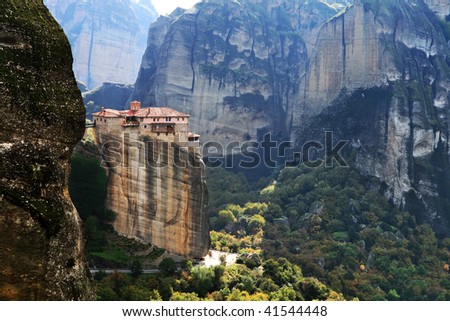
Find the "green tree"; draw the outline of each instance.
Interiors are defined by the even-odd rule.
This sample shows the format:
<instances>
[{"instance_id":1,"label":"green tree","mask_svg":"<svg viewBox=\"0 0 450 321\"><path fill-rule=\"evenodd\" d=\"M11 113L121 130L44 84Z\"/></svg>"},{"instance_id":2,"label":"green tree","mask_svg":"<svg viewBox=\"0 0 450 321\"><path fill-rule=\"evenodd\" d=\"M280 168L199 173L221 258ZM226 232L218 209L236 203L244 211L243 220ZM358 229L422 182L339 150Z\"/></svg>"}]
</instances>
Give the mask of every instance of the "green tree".
<instances>
[{"instance_id":1,"label":"green tree","mask_svg":"<svg viewBox=\"0 0 450 321\"><path fill-rule=\"evenodd\" d=\"M159 289L158 288L161 298L165 301L169 301L173 294L173 280L170 278L164 278L160 280Z\"/></svg>"},{"instance_id":2,"label":"green tree","mask_svg":"<svg viewBox=\"0 0 450 321\"><path fill-rule=\"evenodd\" d=\"M264 217L258 214L256 214L252 216L249 222L248 227L250 233L255 234L260 231L264 227L266 223Z\"/></svg>"},{"instance_id":3,"label":"green tree","mask_svg":"<svg viewBox=\"0 0 450 321\"><path fill-rule=\"evenodd\" d=\"M158 266L158 267L160 271L163 275L168 276L175 274L175 273L177 270L176 264L174 260L171 258L164 258L160 263Z\"/></svg>"},{"instance_id":4,"label":"green tree","mask_svg":"<svg viewBox=\"0 0 450 321\"><path fill-rule=\"evenodd\" d=\"M193 267L193 265L192 261L188 259L188 260L183 261L182 264L181 268L184 270L188 271L190 272Z\"/></svg>"},{"instance_id":5,"label":"green tree","mask_svg":"<svg viewBox=\"0 0 450 321\"><path fill-rule=\"evenodd\" d=\"M171 301L202 301L196 293L188 293L178 292L174 292L170 300Z\"/></svg>"},{"instance_id":6,"label":"green tree","mask_svg":"<svg viewBox=\"0 0 450 321\"><path fill-rule=\"evenodd\" d=\"M161 295L159 293L156 289L154 289L150 291L149 296L149 300L152 301L162 301Z\"/></svg>"},{"instance_id":7,"label":"green tree","mask_svg":"<svg viewBox=\"0 0 450 321\"><path fill-rule=\"evenodd\" d=\"M248 292L239 290L240 289L234 288L228 296L227 299L227 301L250 301L250 296Z\"/></svg>"},{"instance_id":8,"label":"green tree","mask_svg":"<svg viewBox=\"0 0 450 321\"><path fill-rule=\"evenodd\" d=\"M123 289L122 294L122 299L128 301L147 301L150 299L151 293L148 289L144 289L135 285L128 285Z\"/></svg>"},{"instance_id":9,"label":"green tree","mask_svg":"<svg viewBox=\"0 0 450 321\"><path fill-rule=\"evenodd\" d=\"M395 289L391 289L388 293L387 296L387 300L390 301L396 301L400 300L400 296Z\"/></svg>"},{"instance_id":10,"label":"green tree","mask_svg":"<svg viewBox=\"0 0 450 321\"><path fill-rule=\"evenodd\" d=\"M112 288L105 284L99 284L101 285L97 286L96 293L98 302L99 301L116 301L120 300L119 296L114 292Z\"/></svg>"},{"instance_id":11,"label":"green tree","mask_svg":"<svg viewBox=\"0 0 450 321\"><path fill-rule=\"evenodd\" d=\"M216 230L220 230L224 228L228 224L236 221L236 219L232 211L228 210L222 210L218 213L218 217L215 224L215 228Z\"/></svg>"},{"instance_id":12,"label":"green tree","mask_svg":"<svg viewBox=\"0 0 450 321\"><path fill-rule=\"evenodd\" d=\"M210 268L200 267L194 267L191 271L191 283L193 287L195 292L202 298L203 298L208 294L210 290L212 290L214 285L215 275L214 270Z\"/></svg>"},{"instance_id":13,"label":"green tree","mask_svg":"<svg viewBox=\"0 0 450 321\"><path fill-rule=\"evenodd\" d=\"M141 261L138 259L134 259L130 265L131 275L136 278L143 274L142 264Z\"/></svg>"}]
</instances>

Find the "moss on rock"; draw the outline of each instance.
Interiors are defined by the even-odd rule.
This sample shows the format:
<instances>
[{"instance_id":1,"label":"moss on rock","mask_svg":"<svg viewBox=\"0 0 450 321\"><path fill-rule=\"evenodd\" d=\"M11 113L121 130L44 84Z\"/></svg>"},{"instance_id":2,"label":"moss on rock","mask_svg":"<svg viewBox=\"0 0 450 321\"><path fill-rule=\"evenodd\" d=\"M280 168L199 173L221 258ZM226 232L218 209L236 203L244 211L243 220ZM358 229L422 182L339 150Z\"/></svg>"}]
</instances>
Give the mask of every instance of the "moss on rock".
<instances>
[{"instance_id":1,"label":"moss on rock","mask_svg":"<svg viewBox=\"0 0 450 321\"><path fill-rule=\"evenodd\" d=\"M80 219L68 195L67 180L70 167L69 162L73 147L81 138L84 130L84 109L80 93L71 69L72 58L67 38L41 1L4 0L0 2L0 102L0 203L0 299L23 300L80 300L93 298L85 260Z\"/></svg>"}]
</instances>

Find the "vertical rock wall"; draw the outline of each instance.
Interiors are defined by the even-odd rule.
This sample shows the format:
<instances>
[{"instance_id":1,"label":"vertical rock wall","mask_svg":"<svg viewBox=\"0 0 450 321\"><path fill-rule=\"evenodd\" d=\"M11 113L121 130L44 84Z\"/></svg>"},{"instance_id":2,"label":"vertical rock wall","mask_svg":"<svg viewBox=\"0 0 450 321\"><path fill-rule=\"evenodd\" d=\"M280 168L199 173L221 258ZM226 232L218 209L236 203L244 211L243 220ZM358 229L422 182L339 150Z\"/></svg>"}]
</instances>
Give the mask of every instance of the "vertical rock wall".
<instances>
[{"instance_id":1,"label":"vertical rock wall","mask_svg":"<svg viewBox=\"0 0 450 321\"><path fill-rule=\"evenodd\" d=\"M423 1L363 1L359 0L351 7L325 24L320 31L306 76L307 80L301 90L303 95L295 109L293 138L302 141L315 138L307 133L309 129L318 127L322 130L332 130L339 138L351 140L357 155L354 165L364 174L380 178L388 187L386 194L394 203L415 213L419 221L432 223L438 232L444 234L450 230L449 202L450 196L449 183L449 108L450 78L448 57L450 50L441 28L440 18L433 14Z\"/></svg>"},{"instance_id":2,"label":"vertical rock wall","mask_svg":"<svg viewBox=\"0 0 450 321\"><path fill-rule=\"evenodd\" d=\"M80 219L69 197L67 184L70 158L73 147L81 138L84 130L84 108L71 67L72 58L68 41L62 30L41 1L2 0L0 4L0 99L0 205L0 300L80 300L93 298L85 260Z\"/></svg>"},{"instance_id":3,"label":"vertical rock wall","mask_svg":"<svg viewBox=\"0 0 450 321\"><path fill-rule=\"evenodd\" d=\"M101 148L105 162L108 166L107 207L117 214L114 224L114 228L119 234L151 244L175 254L187 257L198 258L204 257L209 249L209 218L207 212L208 195L206 185L203 180L204 166L199 154L154 138L140 135L136 129L122 129L119 122L117 126L110 126L109 133L96 131L97 144Z\"/></svg>"}]
</instances>

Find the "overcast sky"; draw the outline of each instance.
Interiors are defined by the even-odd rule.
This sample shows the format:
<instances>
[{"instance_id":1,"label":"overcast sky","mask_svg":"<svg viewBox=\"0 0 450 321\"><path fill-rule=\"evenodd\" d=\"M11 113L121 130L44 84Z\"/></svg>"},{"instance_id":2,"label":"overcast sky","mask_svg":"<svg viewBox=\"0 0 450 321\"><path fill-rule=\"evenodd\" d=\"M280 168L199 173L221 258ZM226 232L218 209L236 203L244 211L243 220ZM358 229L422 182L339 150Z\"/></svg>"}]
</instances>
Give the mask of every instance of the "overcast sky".
<instances>
[{"instance_id":1,"label":"overcast sky","mask_svg":"<svg viewBox=\"0 0 450 321\"><path fill-rule=\"evenodd\" d=\"M175 9L178 7L186 8L187 9L192 7L195 3L200 2L202 1L200 0L152 0L152 3L157 11L160 15L165 15L170 13Z\"/></svg>"}]
</instances>

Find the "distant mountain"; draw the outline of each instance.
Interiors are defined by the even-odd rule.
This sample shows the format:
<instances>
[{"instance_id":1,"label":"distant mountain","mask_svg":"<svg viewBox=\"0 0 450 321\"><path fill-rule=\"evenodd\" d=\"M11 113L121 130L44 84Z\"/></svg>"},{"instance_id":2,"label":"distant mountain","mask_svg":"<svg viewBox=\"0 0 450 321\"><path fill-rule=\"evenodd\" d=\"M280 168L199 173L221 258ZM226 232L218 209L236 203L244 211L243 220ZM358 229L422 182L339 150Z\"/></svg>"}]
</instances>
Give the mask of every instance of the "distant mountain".
<instances>
[{"instance_id":1,"label":"distant mountain","mask_svg":"<svg viewBox=\"0 0 450 321\"><path fill-rule=\"evenodd\" d=\"M86 0L82 1L76 0L44 0L46 5L65 31L71 45L74 58L74 63L73 67L76 78L85 84L90 89L100 86L104 82L131 84L135 81L146 45L149 24L154 21L158 15L150 0Z\"/></svg>"},{"instance_id":2,"label":"distant mountain","mask_svg":"<svg viewBox=\"0 0 450 321\"><path fill-rule=\"evenodd\" d=\"M127 102L133 90L133 85L125 85L106 82L101 86L96 88L90 91L86 91L82 93L83 100L86 107L86 115L89 119L92 115L92 113L100 111L101 107L106 107L114 109L123 110L127 104Z\"/></svg>"}]
</instances>

